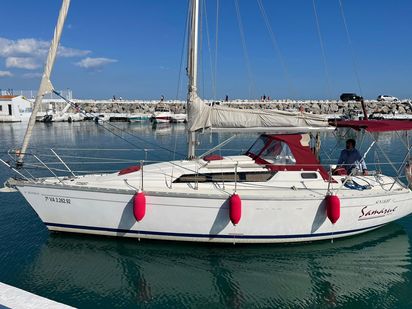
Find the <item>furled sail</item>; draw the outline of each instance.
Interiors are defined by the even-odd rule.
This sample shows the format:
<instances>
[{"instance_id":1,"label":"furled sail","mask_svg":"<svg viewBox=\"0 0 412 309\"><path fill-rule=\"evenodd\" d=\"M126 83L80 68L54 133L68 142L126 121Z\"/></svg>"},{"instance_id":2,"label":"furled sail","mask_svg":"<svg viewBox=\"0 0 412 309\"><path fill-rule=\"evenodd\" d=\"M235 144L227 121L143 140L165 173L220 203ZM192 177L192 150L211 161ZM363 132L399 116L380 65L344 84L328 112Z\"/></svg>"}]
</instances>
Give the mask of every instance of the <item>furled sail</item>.
<instances>
[{"instance_id":1,"label":"furled sail","mask_svg":"<svg viewBox=\"0 0 412 309\"><path fill-rule=\"evenodd\" d=\"M328 121L324 118L320 116L308 113L300 112L292 112L273 110L251 110L239 109L216 105L212 106L207 105L198 98L197 100L189 103L191 106L188 107L191 112L189 119L189 130L193 132L204 129L229 129L266 128L268 129L280 127L285 127L289 128L296 127L304 128L306 127L319 128L328 127Z\"/></svg>"},{"instance_id":2,"label":"furled sail","mask_svg":"<svg viewBox=\"0 0 412 309\"><path fill-rule=\"evenodd\" d=\"M52 70L56 57L60 40L64 25L67 15L70 3L70 0L63 0L53 38L48 54L38 92L33 106L33 110L31 115L29 121L24 138L21 150L21 154L18 160L19 163L22 163L25 153L29 144L36 118L38 112L44 95L50 92L54 89L50 80Z\"/></svg>"}]
</instances>

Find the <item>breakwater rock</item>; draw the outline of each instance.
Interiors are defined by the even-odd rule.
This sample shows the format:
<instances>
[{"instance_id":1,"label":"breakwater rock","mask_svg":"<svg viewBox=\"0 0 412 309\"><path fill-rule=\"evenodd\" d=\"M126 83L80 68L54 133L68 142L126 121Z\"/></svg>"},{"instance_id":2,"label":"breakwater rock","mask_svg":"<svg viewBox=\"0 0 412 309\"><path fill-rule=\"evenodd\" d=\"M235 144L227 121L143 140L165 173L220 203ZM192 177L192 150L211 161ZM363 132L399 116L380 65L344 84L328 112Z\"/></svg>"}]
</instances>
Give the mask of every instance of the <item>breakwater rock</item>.
<instances>
[{"instance_id":1,"label":"breakwater rock","mask_svg":"<svg viewBox=\"0 0 412 309\"><path fill-rule=\"evenodd\" d=\"M294 111L303 109L307 112L311 112L315 114L347 114L361 111L361 104L357 102L327 101L267 101L263 102L259 101L242 101L238 101L220 102L219 105L242 109L259 110L273 110ZM166 101L161 103L154 101L103 101L81 100L73 100L84 110L91 113L137 113L152 114L158 104L167 105L173 113L186 113L186 103L182 101ZM390 102L364 101L369 113L386 114L412 114L412 103L409 99L404 101ZM207 101L206 104L214 104L210 101Z\"/></svg>"}]
</instances>

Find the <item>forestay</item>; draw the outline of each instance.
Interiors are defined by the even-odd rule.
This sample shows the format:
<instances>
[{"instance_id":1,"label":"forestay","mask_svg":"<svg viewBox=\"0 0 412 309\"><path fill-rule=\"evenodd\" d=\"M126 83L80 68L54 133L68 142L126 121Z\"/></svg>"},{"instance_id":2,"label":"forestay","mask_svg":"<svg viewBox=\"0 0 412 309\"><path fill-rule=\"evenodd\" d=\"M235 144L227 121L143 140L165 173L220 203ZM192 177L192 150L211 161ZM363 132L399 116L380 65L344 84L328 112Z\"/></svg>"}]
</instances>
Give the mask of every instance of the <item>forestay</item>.
<instances>
[{"instance_id":1,"label":"forestay","mask_svg":"<svg viewBox=\"0 0 412 309\"><path fill-rule=\"evenodd\" d=\"M19 158L18 162L22 163L25 153L29 144L36 118L38 112L44 95L50 92L54 89L50 80L52 70L56 57L60 40L70 4L70 0L63 0L53 38L50 47L45 65L44 70L38 92L33 106L33 110L31 115L29 121L24 138L21 150L21 154Z\"/></svg>"}]
</instances>

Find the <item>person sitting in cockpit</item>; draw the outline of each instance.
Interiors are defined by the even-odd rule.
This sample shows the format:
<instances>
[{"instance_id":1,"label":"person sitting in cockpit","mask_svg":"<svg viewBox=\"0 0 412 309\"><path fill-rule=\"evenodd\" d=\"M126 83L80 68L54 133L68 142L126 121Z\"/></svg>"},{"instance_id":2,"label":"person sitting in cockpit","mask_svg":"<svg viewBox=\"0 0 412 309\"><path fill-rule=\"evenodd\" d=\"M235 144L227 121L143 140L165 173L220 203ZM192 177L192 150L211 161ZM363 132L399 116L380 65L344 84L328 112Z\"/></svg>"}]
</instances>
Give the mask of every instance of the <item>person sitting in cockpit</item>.
<instances>
[{"instance_id":1,"label":"person sitting in cockpit","mask_svg":"<svg viewBox=\"0 0 412 309\"><path fill-rule=\"evenodd\" d=\"M353 173L353 169L357 169L359 171L364 175L368 175L366 164L362 156L359 151L355 148L356 146L356 141L353 139L348 139L346 142L346 149L342 149L338 162L338 167L342 167L346 170L347 174Z\"/></svg>"}]
</instances>

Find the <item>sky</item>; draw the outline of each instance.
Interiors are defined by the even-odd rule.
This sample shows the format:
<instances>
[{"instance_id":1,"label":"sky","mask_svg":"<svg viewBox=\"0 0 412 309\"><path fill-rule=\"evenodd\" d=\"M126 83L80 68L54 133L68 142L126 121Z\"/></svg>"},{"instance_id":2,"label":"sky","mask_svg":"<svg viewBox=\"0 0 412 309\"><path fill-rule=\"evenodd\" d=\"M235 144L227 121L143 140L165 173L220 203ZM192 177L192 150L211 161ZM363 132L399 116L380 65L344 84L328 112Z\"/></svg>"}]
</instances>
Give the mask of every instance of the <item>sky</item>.
<instances>
[{"instance_id":1,"label":"sky","mask_svg":"<svg viewBox=\"0 0 412 309\"><path fill-rule=\"evenodd\" d=\"M265 95L275 99L337 99L342 92L355 92L367 98L375 98L382 93L404 98L412 98L412 1L363 0L202 0L201 55L199 63L199 92L202 97L221 99L227 94L230 98L253 99ZM72 89L74 97L99 99L117 97L140 99L156 99L163 95L168 99L184 99L186 95L186 21L188 0L72 0L62 37L59 53L52 76L52 83L57 90ZM38 88L46 56L61 4L61 0L3 0L1 4L0 35L0 89L33 90Z\"/></svg>"}]
</instances>

